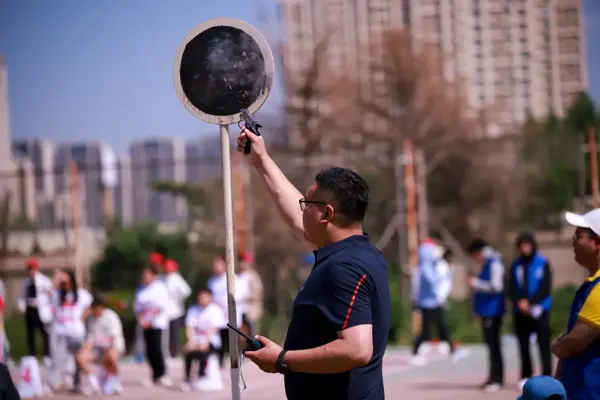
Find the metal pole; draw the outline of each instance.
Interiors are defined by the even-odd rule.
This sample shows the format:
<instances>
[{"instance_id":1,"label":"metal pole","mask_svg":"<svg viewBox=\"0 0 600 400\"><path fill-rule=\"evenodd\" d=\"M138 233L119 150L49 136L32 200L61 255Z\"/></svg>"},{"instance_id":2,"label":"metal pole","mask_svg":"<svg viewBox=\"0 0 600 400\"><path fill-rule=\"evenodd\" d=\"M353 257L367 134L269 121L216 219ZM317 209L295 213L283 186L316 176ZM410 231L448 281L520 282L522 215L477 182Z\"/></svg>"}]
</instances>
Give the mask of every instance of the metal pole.
<instances>
[{"instance_id":1,"label":"metal pole","mask_svg":"<svg viewBox=\"0 0 600 400\"><path fill-rule=\"evenodd\" d=\"M594 209L600 207L600 195L598 181L598 169L597 150L595 132L593 125L588 128L588 136L590 156L590 174L592 193L592 205Z\"/></svg>"},{"instance_id":2,"label":"metal pole","mask_svg":"<svg viewBox=\"0 0 600 400\"><path fill-rule=\"evenodd\" d=\"M395 182L396 190L395 194L396 200L396 211L398 218L396 230L396 234L398 241L398 263L400 276L402 276L407 257L405 230L406 229L405 222L405 201L404 197L405 195L403 185L403 156L401 152L397 152L394 162Z\"/></svg>"},{"instance_id":3,"label":"metal pole","mask_svg":"<svg viewBox=\"0 0 600 400\"><path fill-rule=\"evenodd\" d=\"M230 139L228 125L220 125L220 133L222 157L225 228L225 247L226 269L226 277L228 297L228 317L230 325L237 328L236 308L235 297L235 265L234 242L233 211L231 157ZM239 371L240 367L239 362L238 338L236 334L229 334L230 373L231 381L232 400L240 400Z\"/></svg>"},{"instance_id":4,"label":"metal pole","mask_svg":"<svg viewBox=\"0 0 600 400\"><path fill-rule=\"evenodd\" d=\"M409 266L412 268L416 267L417 263L418 234L416 206L415 179L415 173L414 169L415 163L415 159L412 141L408 140L404 140L403 146L405 159L404 169L405 177L404 183L406 196L406 219L408 238Z\"/></svg>"},{"instance_id":5,"label":"metal pole","mask_svg":"<svg viewBox=\"0 0 600 400\"><path fill-rule=\"evenodd\" d=\"M578 195L577 210L580 212L586 209L586 203L585 199L586 195L586 181L587 183L586 159L585 150L583 150L586 141L584 136L578 135L580 143L579 147L580 152L577 153L578 167L578 173L579 177L578 182ZM583 151L583 154L579 153Z\"/></svg>"},{"instance_id":6,"label":"metal pole","mask_svg":"<svg viewBox=\"0 0 600 400\"><path fill-rule=\"evenodd\" d=\"M71 204L72 212L72 220L73 242L72 250L73 252L73 260L76 279L79 284L82 284L81 272L78 263L77 259L79 235L79 204L78 167L76 161L72 160L69 165L70 173Z\"/></svg>"},{"instance_id":7,"label":"metal pole","mask_svg":"<svg viewBox=\"0 0 600 400\"><path fill-rule=\"evenodd\" d=\"M417 197L418 205L417 209L418 215L418 224L419 238L422 239L429 235L428 212L427 185L427 173L424 153L422 149L418 149L416 152L416 162L417 184Z\"/></svg>"},{"instance_id":8,"label":"metal pole","mask_svg":"<svg viewBox=\"0 0 600 400\"><path fill-rule=\"evenodd\" d=\"M417 267L417 252L418 242L415 187L414 162L414 153L412 141L408 139L403 140L404 170L404 182L406 201L405 199L406 211L406 225L408 241L408 265L410 269L411 281ZM413 309L412 316L412 328L413 338L416 334L421 324L422 315L417 311Z\"/></svg>"}]
</instances>

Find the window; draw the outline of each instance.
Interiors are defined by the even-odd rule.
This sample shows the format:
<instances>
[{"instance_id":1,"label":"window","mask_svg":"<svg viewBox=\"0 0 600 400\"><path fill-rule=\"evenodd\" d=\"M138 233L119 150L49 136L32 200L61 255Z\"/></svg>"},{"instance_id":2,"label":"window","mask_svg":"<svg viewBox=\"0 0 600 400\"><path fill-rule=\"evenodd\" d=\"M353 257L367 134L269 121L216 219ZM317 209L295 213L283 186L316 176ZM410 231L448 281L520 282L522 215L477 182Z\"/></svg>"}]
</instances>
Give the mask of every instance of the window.
<instances>
[{"instance_id":1,"label":"window","mask_svg":"<svg viewBox=\"0 0 600 400\"><path fill-rule=\"evenodd\" d=\"M564 8L558 10L556 18L558 27L569 27L578 26L579 21L577 8Z\"/></svg>"}]
</instances>

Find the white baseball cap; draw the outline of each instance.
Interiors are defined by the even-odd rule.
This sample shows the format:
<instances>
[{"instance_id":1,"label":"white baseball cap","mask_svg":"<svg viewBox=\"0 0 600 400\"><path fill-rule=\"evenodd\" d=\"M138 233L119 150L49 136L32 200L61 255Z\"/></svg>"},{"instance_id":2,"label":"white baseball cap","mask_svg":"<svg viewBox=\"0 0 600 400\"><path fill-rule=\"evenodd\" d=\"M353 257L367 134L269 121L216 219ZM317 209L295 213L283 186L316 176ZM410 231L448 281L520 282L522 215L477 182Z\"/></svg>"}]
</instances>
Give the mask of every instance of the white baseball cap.
<instances>
[{"instance_id":1,"label":"white baseball cap","mask_svg":"<svg viewBox=\"0 0 600 400\"><path fill-rule=\"evenodd\" d=\"M599 209L595 209L584 214L583 215L570 212L565 213L566 222L575 227L587 228L592 230L595 233L600 236L600 207Z\"/></svg>"}]
</instances>

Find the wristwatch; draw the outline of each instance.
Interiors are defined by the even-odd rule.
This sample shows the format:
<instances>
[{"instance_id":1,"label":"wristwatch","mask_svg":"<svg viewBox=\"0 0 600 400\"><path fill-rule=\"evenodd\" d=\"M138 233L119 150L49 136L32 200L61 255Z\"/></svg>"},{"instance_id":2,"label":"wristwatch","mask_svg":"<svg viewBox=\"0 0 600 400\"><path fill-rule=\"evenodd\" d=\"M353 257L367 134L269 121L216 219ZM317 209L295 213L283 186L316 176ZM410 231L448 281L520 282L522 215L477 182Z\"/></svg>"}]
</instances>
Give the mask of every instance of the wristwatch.
<instances>
[{"instance_id":1,"label":"wristwatch","mask_svg":"<svg viewBox=\"0 0 600 400\"><path fill-rule=\"evenodd\" d=\"M286 350L282 350L278 357L276 361L275 366L277 372L284 375L289 372L289 368L287 364L285 362L285 356L287 352Z\"/></svg>"}]
</instances>

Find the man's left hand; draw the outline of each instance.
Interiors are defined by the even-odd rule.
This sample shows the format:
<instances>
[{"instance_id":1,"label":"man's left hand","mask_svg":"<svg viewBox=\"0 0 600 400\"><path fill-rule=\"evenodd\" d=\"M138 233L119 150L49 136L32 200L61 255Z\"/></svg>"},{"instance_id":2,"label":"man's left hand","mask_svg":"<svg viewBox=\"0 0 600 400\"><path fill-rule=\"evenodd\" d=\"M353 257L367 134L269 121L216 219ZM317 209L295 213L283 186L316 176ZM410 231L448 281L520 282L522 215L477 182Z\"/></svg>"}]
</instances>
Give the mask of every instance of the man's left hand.
<instances>
[{"instance_id":1,"label":"man's left hand","mask_svg":"<svg viewBox=\"0 0 600 400\"><path fill-rule=\"evenodd\" d=\"M282 349L279 345L267 338L260 336L254 337L265 346L257 351L246 351L245 356L249 358L253 362L263 371L269 373L277 373L275 365Z\"/></svg>"}]
</instances>

